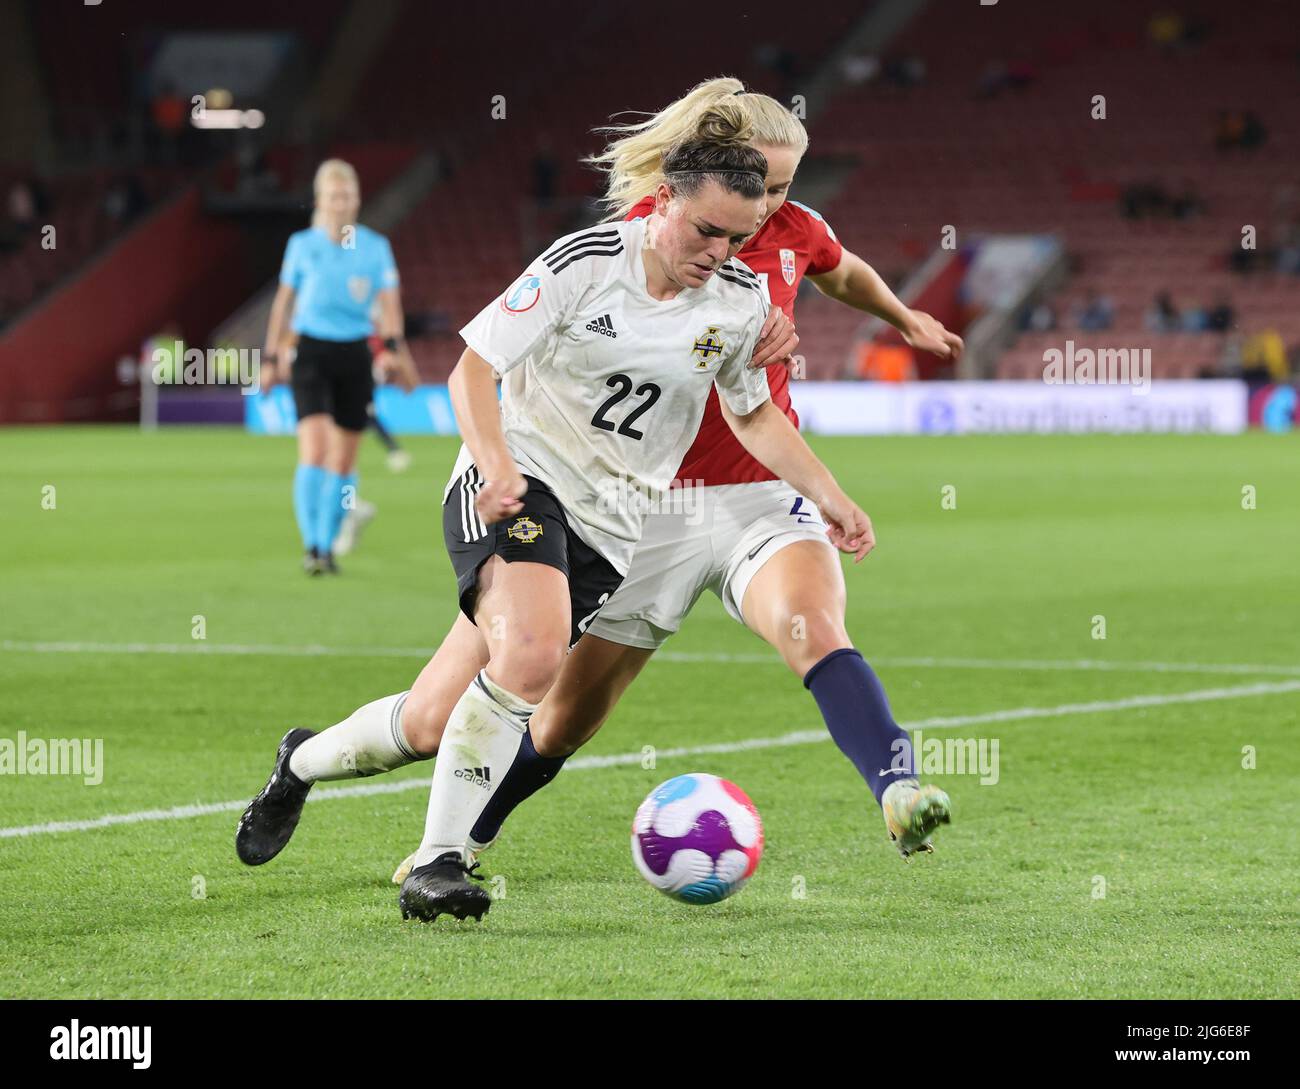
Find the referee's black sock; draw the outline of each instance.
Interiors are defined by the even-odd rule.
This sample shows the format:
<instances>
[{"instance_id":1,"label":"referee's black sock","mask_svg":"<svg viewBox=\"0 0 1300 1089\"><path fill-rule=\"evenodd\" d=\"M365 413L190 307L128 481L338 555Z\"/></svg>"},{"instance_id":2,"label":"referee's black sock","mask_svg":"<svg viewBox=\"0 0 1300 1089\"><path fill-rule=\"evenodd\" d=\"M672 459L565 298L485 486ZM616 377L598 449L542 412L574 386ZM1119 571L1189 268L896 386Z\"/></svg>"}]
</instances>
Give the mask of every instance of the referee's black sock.
<instances>
[{"instance_id":1,"label":"referee's black sock","mask_svg":"<svg viewBox=\"0 0 1300 1089\"><path fill-rule=\"evenodd\" d=\"M368 424L375 432L389 453L399 450L400 446L378 417L372 410L368 418Z\"/></svg>"}]
</instances>

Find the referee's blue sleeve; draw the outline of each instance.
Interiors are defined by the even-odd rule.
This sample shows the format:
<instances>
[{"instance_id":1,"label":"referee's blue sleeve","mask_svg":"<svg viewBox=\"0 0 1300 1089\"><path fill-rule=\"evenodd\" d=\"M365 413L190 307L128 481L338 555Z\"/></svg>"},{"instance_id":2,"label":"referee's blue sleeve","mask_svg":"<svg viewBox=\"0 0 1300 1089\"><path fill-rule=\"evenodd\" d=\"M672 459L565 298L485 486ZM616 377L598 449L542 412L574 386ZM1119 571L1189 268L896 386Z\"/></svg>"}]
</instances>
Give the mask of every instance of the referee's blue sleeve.
<instances>
[{"instance_id":1,"label":"referee's blue sleeve","mask_svg":"<svg viewBox=\"0 0 1300 1089\"><path fill-rule=\"evenodd\" d=\"M380 290L398 287L399 282L399 275L390 242L387 238L382 238Z\"/></svg>"},{"instance_id":2,"label":"referee's blue sleeve","mask_svg":"<svg viewBox=\"0 0 1300 1089\"><path fill-rule=\"evenodd\" d=\"M299 255L300 248L296 234L290 238L286 248L279 279L280 284L288 286L296 290L300 288L302 277L302 270Z\"/></svg>"}]
</instances>

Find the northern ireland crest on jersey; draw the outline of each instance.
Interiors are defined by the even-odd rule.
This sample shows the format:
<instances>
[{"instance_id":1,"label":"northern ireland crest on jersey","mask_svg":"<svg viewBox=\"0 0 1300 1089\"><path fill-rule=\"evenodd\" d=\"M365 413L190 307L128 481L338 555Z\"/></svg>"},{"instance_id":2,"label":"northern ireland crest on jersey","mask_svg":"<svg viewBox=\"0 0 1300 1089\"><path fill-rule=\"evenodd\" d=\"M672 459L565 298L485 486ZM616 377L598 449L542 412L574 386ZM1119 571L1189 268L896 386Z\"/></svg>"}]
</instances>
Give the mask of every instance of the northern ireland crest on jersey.
<instances>
[{"instance_id":1,"label":"northern ireland crest on jersey","mask_svg":"<svg viewBox=\"0 0 1300 1089\"><path fill-rule=\"evenodd\" d=\"M521 516L507 530L508 537L526 543L531 543L543 534L543 527L527 516Z\"/></svg>"},{"instance_id":2,"label":"northern ireland crest on jersey","mask_svg":"<svg viewBox=\"0 0 1300 1089\"><path fill-rule=\"evenodd\" d=\"M788 285L794 285L796 277L796 259L795 250L782 248L779 252L781 270L783 278Z\"/></svg>"},{"instance_id":3,"label":"northern ireland crest on jersey","mask_svg":"<svg viewBox=\"0 0 1300 1089\"><path fill-rule=\"evenodd\" d=\"M360 276L350 276L347 282L347 286L350 296L358 303L365 303L370 295L371 281L368 277Z\"/></svg>"},{"instance_id":4,"label":"northern ireland crest on jersey","mask_svg":"<svg viewBox=\"0 0 1300 1089\"><path fill-rule=\"evenodd\" d=\"M712 362L720 357L726 348L726 342L721 335L717 325L709 325L704 333L695 338L692 354L698 359L695 370L707 370Z\"/></svg>"}]
</instances>

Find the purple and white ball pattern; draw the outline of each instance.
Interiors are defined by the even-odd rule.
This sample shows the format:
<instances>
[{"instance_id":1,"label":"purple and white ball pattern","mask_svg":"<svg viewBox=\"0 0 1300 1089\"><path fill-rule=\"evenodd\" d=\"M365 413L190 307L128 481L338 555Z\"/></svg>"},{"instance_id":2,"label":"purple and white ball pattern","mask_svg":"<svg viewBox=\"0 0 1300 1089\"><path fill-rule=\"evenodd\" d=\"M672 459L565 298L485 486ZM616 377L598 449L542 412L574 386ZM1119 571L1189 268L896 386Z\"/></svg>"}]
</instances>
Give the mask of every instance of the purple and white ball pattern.
<instances>
[{"instance_id":1,"label":"purple and white ball pattern","mask_svg":"<svg viewBox=\"0 0 1300 1089\"><path fill-rule=\"evenodd\" d=\"M764 840L761 819L746 793L732 783L710 774L694 773L675 777L655 788L638 809L633 824L631 842L633 859L642 876L657 889L680 901L697 904L715 903L739 891L754 872L762 853Z\"/></svg>"}]
</instances>

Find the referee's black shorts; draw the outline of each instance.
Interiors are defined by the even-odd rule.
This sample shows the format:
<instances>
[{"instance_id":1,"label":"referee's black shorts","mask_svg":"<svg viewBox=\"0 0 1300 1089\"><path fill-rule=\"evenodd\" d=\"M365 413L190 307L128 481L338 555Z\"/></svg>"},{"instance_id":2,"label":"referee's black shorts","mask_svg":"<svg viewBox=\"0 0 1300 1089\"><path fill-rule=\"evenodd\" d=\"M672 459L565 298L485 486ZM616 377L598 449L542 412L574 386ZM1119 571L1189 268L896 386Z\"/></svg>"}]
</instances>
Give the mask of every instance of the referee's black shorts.
<instances>
[{"instance_id":1,"label":"referee's black shorts","mask_svg":"<svg viewBox=\"0 0 1300 1089\"><path fill-rule=\"evenodd\" d=\"M291 371L292 387L298 419L321 413L330 414L339 427L352 431L363 431L367 425L367 408L373 396L372 357L367 340L345 341L322 340L302 334L300 338Z\"/></svg>"},{"instance_id":2,"label":"referee's black shorts","mask_svg":"<svg viewBox=\"0 0 1300 1089\"><path fill-rule=\"evenodd\" d=\"M571 645L575 644L624 577L603 557L573 532L558 498L546 483L525 474L528 489L522 500L524 510L492 525L485 525L477 515L474 499L484 482L476 467L471 466L452 487L443 506L444 539L457 577L460 609L473 622L478 574L483 564L493 555L499 555L507 562L519 561L540 563L560 569L568 579L571 609Z\"/></svg>"}]
</instances>

